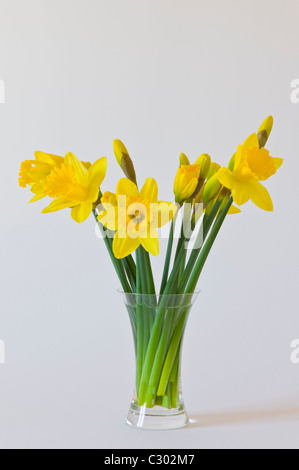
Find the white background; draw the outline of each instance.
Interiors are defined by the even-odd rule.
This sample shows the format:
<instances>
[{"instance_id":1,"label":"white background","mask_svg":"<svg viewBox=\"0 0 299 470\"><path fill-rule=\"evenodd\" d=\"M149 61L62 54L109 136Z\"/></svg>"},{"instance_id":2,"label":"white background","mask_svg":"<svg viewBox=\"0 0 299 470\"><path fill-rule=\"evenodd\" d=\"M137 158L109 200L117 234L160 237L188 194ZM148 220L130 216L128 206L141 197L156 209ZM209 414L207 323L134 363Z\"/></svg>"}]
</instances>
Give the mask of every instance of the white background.
<instances>
[{"instance_id":1,"label":"white background","mask_svg":"<svg viewBox=\"0 0 299 470\"><path fill-rule=\"evenodd\" d=\"M1 207L1 296L0 337L6 344L6 365L0 365L0 448L261 448L299 448L299 365L290 363L291 341L299 337L298 300L298 191L299 157L298 130L299 104L291 104L291 81L299 77L299 0L183 0L0 0L0 77L6 84L6 103L0 105ZM92 219L78 226L67 212L41 216L44 201L29 206L30 193L18 187L17 179L20 161L31 157L36 149L62 155L71 150L82 160L94 160L106 154L109 161L109 171L103 189L113 191L121 173L113 156L112 142L115 137L124 140L134 160L140 183L148 176L156 177L160 187L160 199L171 200L173 182L180 152L185 151L193 161L203 152L209 152L213 159L225 164L242 141L257 128L268 114L275 116L275 125L269 145L272 155L285 158L283 167L267 185L275 205L275 213L262 212L250 203L242 208L242 215L228 217L199 282L202 293L191 315L185 338L183 365L183 385L186 407L195 423L186 430L171 432L143 432L130 429L124 424L134 382L134 362L133 345L127 314L116 291L119 286L103 244L96 238ZM159 273L163 259L162 255L154 264Z\"/></svg>"}]
</instances>

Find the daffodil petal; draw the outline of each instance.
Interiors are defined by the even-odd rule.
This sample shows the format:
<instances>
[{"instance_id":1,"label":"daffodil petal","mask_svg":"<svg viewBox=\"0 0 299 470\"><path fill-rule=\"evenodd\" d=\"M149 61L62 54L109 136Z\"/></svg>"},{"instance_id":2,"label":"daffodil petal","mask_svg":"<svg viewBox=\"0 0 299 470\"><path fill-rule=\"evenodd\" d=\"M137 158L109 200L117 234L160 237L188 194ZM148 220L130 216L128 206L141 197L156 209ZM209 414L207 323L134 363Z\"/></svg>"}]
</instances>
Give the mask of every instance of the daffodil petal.
<instances>
[{"instance_id":1,"label":"daffodil petal","mask_svg":"<svg viewBox=\"0 0 299 470\"><path fill-rule=\"evenodd\" d=\"M156 230L150 230L152 231L148 231L146 235L142 236L140 236L140 241L145 250L152 254L154 256L158 256L159 252L159 243L158 234Z\"/></svg>"},{"instance_id":2,"label":"daffodil petal","mask_svg":"<svg viewBox=\"0 0 299 470\"><path fill-rule=\"evenodd\" d=\"M136 185L128 179L126 178L121 178L118 183L117 186L116 192L116 196L122 195L131 196L138 195L138 189Z\"/></svg>"},{"instance_id":3,"label":"daffodil petal","mask_svg":"<svg viewBox=\"0 0 299 470\"><path fill-rule=\"evenodd\" d=\"M47 195L44 194L37 194L28 202L31 203L32 203L42 199Z\"/></svg>"},{"instance_id":4,"label":"daffodil petal","mask_svg":"<svg viewBox=\"0 0 299 470\"><path fill-rule=\"evenodd\" d=\"M116 233L113 242L113 252L116 258L119 259L125 258L135 251L140 245L140 241L138 237L134 238L127 236L124 238L119 237L119 233L117 231Z\"/></svg>"},{"instance_id":5,"label":"daffodil petal","mask_svg":"<svg viewBox=\"0 0 299 470\"><path fill-rule=\"evenodd\" d=\"M87 173L88 171L86 167L84 165L73 153L70 152L66 154L65 158L65 162L70 165L71 165L75 168L77 181L81 184L87 183L86 182L86 178L84 177Z\"/></svg>"},{"instance_id":6,"label":"daffodil petal","mask_svg":"<svg viewBox=\"0 0 299 470\"><path fill-rule=\"evenodd\" d=\"M220 183L225 187L229 189L233 189L235 185L235 179L232 172L227 168L220 168L217 173L216 176L217 176Z\"/></svg>"},{"instance_id":7,"label":"daffodil petal","mask_svg":"<svg viewBox=\"0 0 299 470\"><path fill-rule=\"evenodd\" d=\"M198 181L200 176L201 169L200 165L196 163L192 165L183 165L178 168L175 179L174 184L174 189L175 199L178 204L181 204L193 196L198 185Z\"/></svg>"},{"instance_id":8,"label":"daffodil petal","mask_svg":"<svg viewBox=\"0 0 299 470\"><path fill-rule=\"evenodd\" d=\"M42 182L38 182L38 183L33 184L31 188L31 192L35 194L44 194L44 184Z\"/></svg>"},{"instance_id":9,"label":"daffodil petal","mask_svg":"<svg viewBox=\"0 0 299 470\"><path fill-rule=\"evenodd\" d=\"M86 202L82 202L82 203L74 207L71 211L71 215L74 221L78 222L76 223L81 223L85 221L90 215L92 211L93 205L90 203Z\"/></svg>"},{"instance_id":10,"label":"daffodil petal","mask_svg":"<svg viewBox=\"0 0 299 470\"><path fill-rule=\"evenodd\" d=\"M194 177L191 180L185 187L182 191L181 194L181 199L187 199L191 197L194 193L198 185L198 179Z\"/></svg>"},{"instance_id":11,"label":"daffodil petal","mask_svg":"<svg viewBox=\"0 0 299 470\"><path fill-rule=\"evenodd\" d=\"M99 195L100 189L98 185L96 184L92 184L94 185L89 185L87 189L86 200L86 202L93 203L97 202L98 198L99 200Z\"/></svg>"},{"instance_id":12,"label":"daffodil petal","mask_svg":"<svg viewBox=\"0 0 299 470\"><path fill-rule=\"evenodd\" d=\"M62 164L64 159L61 157L56 155L48 154L44 152L40 151L36 151L34 154L37 161L41 162L46 163L52 166L56 163L57 165L58 163Z\"/></svg>"},{"instance_id":13,"label":"daffodil petal","mask_svg":"<svg viewBox=\"0 0 299 470\"><path fill-rule=\"evenodd\" d=\"M272 157L272 159L275 169L277 170L281 167L283 163L283 159L279 158Z\"/></svg>"},{"instance_id":14,"label":"daffodil petal","mask_svg":"<svg viewBox=\"0 0 299 470\"><path fill-rule=\"evenodd\" d=\"M229 210L228 213L228 214L232 215L241 213L241 210L237 207L233 205L232 205Z\"/></svg>"},{"instance_id":15,"label":"daffodil petal","mask_svg":"<svg viewBox=\"0 0 299 470\"><path fill-rule=\"evenodd\" d=\"M251 193L251 188L250 183L236 181L233 189L232 190L232 194L233 198L237 205L242 205L246 203L250 199Z\"/></svg>"},{"instance_id":16,"label":"daffodil petal","mask_svg":"<svg viewBox=\"0 0 299 470\"><path fill-rule=\"evenodd\" d=\"M271 199L270 195L268 191L261 183L257 181L253 181L250 185L250 198L255 205L262 209L266 211L273 211L273 203Z\"/></svg>"},{"instance_id":17,"label":"daffodil petal","mask_svg":"<svg viewBox=\"0 0 299 470\"><path fill-rule=\"evenodd\" d=\"M62 198L57 198L52 201L49 206L48 206L41 212L43 213L47 213L54 212L65 209L66 208L74 207L77 203L77 202L71 200L64 197L60 197Z\"/></svg>"},{"instance_id":18,"label":"daffodil petal","mask_svg":"<svg viewBox=\"0 0 299 470\"><path fill-rule=\"evenodd\" d=\"M87 170L91 168L90 167L93 165L89 162L86 162L82 161L83 166L84 165Z\"/></svg>"},{"instance_id":19,"label":"daffodil petal","mask_svg":"<svg viewBox=\"0 0 299 470\"><path fill-rule=\"evenodd\" d=\"M153 203L157 202L158 198L158 186L156 180L153 178L147 178L144 185L141 190L140 193L141 197L142 197L149 200Z\"/></svg>"},{"instance_id":20,"label":"daffodil petal","mask_svg":"<svg viewBox=\"0 0 299 470\"><path fill-rule=\"evenodd\" d=\"M107 157L103 157L99 159L89 168L88 172L89 178L88 184L91 185L97 185L99 188L102 183L105 177L107 169Z\"/></svg>"},{"instance_id":21,"label":"daffodil petal","mask_svg":"<svg viewBox=\"0 0 299 470\"><path fill-rule=\"evenodd\" d=\"M239 145L236 153L235 156L234 170L240 166L244 161L244 153L241 145Z\"/></svg>"},{"instance_id":22,"label":"daffodil petal","mask_svg":"<svg viewBox=\"0 0 299 470\"><path fill-rule=\"evenodd\" d=\"M255 147L259 148L259 143L258 139L257 134L254 133L248 137L245 141L242 146L242 149L243 151L248 148L255 148Z\"/></svg>"},{"instance_id":23,"label":"daffodil petal","mask_svg":"<svg viewBox=\"0 0 299 470\"><path fill-rule=\"evenodd\" d=\"M95 162L88 170L88 180L87 184L88 190L86 200L88 202L92 202L92 203L96 202L99 196L100 187L106 175L107 167L107 157L102 157Z\"/></svg>"}]
</instances>

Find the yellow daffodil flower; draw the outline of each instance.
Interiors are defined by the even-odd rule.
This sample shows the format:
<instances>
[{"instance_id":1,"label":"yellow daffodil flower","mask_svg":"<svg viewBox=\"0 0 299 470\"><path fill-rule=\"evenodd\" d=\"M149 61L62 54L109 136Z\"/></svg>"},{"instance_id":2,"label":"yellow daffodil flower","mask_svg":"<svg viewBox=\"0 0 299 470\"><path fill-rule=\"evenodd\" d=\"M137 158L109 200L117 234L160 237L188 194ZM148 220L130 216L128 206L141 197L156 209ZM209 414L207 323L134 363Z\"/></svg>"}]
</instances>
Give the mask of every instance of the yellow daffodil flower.
<instances>
[{"instance_id":1,"label":"yellow daffodil flower","mask_svg":"<svg viewBox=\"0 0 299 470\"><path fill-rule=\"evenodd\" d=\"M40 151L35 151L35 160L26 160L21 163L21 167L19 175L19 185L24 188L28 185L31 187L31 192L36 195L28 202L34 202L39 200L43 198L47 195L44 189L44 183L54 168L60 169L65 160L63 157L56 155L50 154ZM87 169L91 167L91 163L87 162L82 162L82 163Z\"/></svg>"},{"instance_id":2,"label":"yellow daffodil flower","mask_svg":"<svg viewBox=\"0 0 299 470\"><path fill-rule=\"evenodd\" d=\"M198 185L200 174L200 164L194 164L192 165L182 165L178 170L175 178L174 185L175 202L179 204L182 204L188 199L192 197L196 190Z\"/></svg>"},{"instance_id":3,"label":"yellow daffodil flower","mask_svg":"<svg viewBox=\"0 0 299 470\"><path fill-rule=\"evenodd\" d=\"M202 188L209 171L211 163L211 157L207 154L202 154L196 161L192 166L187 156L183 153L181 153L180 158L180 166L177 172L174 183L174 191L176 203L181 205L190 198L194 199L198 194Z\"/></svg>"},{"instance_id":4,"label":"yellow daffodil flower","mask_svg":"<svg viewBox=\"0 0 299 470\"><path fill-rule=\"evenodd\" d=\"M99 197L99 189L106 175L107 163L106 157L100 158L92 165L87 169L85 165L72 153L68 153L65 158L64 163L59 167L54 168L51 173L44 182L44 190L46 194L54 199L50 205L41 212L48 213L58 211L67 208L72 208L71 215L76 222L80 223L86 220L92 212L93 204L96 203Z\"/></svg>"},{"instance_id":5,"label":"yellow daffodil flower","mask_svg":"<svg viewBox=\"0 0 299 470\"><path fill-rule=\"evenodd\" d=\"M19 176L19 185L25 189L27 185L31 187L31 191L36 195L29 202L33 202L43 198L46 196L43 185L44 182L51 172L55 167L60 168L64 161L64 158L59 156L45 153L40 151L35 151L35 160L25 160L21 165Z\"/></svg>"},{"instance_id":6,"label":"yellow daffodil flower","mask_svg":"<svg viewBox=\"0 0 299 470\"><path fill-rule=\"evenodd\" d=\"M128 179L122 178L117 185L116 194L105 192L101 200L103 208L97 219L110 230L116 231L113 243L113 250L115 257L119 259L124 258L133 252L141 245L149 252L156 257L159 253L159 244L157 228L161 227L170 221L176 213L177 208L173 203L158 201L158 187L156 181L152 178L147 178L145 183L140 192L135 184Z\"/></svg>"},{"instance_id":7,"label":"yellow daffodil flower","mask_svg":"<svg viewBox=\"0 0 299 470\"><path fill-rule=\"evenodd\" d=\"M219 181L223 186L231 190L234 201L239 205L246 203L250 198L255 205L267 211L273 211L273 204L270 196L267 190L260 182L265 180L276 173L277 169L282 165L283 160L279 158L274 158L270 156L269 151L264 148L260 148L257 134L253 134L246 139L243 145L239 145L235 159L234 166L232 171L226 168L221 168L217 174Z\"/></svg>"}]
</instances>

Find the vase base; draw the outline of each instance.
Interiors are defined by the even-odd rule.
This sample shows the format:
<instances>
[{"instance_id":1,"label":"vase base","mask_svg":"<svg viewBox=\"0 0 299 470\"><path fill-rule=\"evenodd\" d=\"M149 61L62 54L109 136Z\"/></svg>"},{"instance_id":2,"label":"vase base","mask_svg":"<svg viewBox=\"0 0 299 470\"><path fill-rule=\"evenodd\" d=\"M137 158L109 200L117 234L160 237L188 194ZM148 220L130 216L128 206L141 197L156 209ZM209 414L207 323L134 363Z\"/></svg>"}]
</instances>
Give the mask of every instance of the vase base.
<instances>
[{"instance_id":1,"label":"vase base","mask_svg":"<svg viewBox=\"0 0 299 470\"><path fill-rule=\"evenodd\" d=\"M126 424L132 427L145 430L172 430L184 428L190 423L184 407L182 406L176 409L167 409L160 406L156 406L152 408L146 408L145 406L139 407L136 403L132 402L129 411Z\"/></svg>"}]
</instances>

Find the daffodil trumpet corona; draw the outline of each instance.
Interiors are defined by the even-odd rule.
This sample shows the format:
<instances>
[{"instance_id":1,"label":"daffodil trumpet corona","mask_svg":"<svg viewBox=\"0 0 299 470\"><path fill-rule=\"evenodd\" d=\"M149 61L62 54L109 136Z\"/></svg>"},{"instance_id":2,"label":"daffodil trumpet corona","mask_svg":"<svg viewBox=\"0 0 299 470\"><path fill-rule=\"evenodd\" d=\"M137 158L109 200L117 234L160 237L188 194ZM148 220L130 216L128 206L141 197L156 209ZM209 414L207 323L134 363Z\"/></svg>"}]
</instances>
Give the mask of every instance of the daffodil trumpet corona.
<instances>
[{"instance_id":1,"label":"daffodil trumpet corona","mask_svg":"<svg viewBox=\"0 0 299 470\"><path fill-rule=\"evenodd\" d=\"M134 402L137 408L151 409L157 407L177 410L180 405L180 356L183 334L188 314L202 271L227 215L244 213L243 206L250 202L266 212L273 212L274 204L266 186L266 181L277 173L283 162L281 158L273 157L267 147L273 126L273 117L266 118L256 132L252 132L241 144L233 146L225 164L216 163L208 153L200 153L193 159L183 153L179 154L177 170L173 169L173 195L165 201L159 199L158 182L152 177L147 177L142 185L138 185L134 163L124 143L117 138L113 143L113 151L122 173L114 191L106 185L107 157L95 157L93 164L69 152L64 156L38 151L30 158L22 162L19 177L19 185L23 188L29 187L32 194L29 202L40 202L43 215L63 210L69 212L73 220L78 223L84 222L93 214L125 296L134 334L136 357L136 396ZM153 274L152 259L161 253L161 238L168 239L161 282L158 286L158 277ZM104 254L97 260L102 265Z\"/></svg>"}]
</instances>

